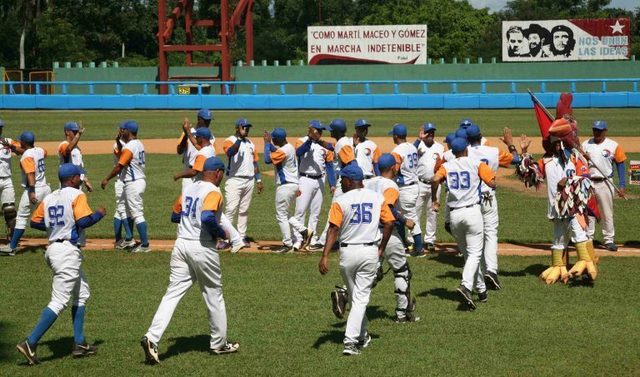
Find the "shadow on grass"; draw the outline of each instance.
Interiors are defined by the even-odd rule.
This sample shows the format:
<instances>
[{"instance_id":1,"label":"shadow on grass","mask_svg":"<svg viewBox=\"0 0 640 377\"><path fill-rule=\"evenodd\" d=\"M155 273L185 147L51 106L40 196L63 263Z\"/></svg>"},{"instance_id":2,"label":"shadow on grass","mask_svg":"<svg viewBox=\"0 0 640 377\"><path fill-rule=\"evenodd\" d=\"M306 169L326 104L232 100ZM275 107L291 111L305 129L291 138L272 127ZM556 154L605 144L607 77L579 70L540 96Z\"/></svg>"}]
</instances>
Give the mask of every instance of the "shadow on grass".
<instances>
[{"instance_id":1,"label":"shadow on grass","mask_svg":"<svg viewBox=\"0 0 640 377\"><path fill-rule=\"evenodd\" d=\"M342 344L344 336L344 327L346 327L346 321L347 317L345 317L342 321L334 323L331 325L335 330L324 331L322 335L315 341L312 347L318 350L324 343L331 343ZM367 309L366 314L369 321L381 319L386 320L393 319L395 318L390 316L379 306L369 306ZM370 334L374 339L379 337L375 335Z\"/></svg>"},{"instance_id":2,"label":"shadow on grass","mask_svg":"<svg viewBox=\"0 0 640 377\"><path fill-rule=\"evenodd\" d=\"M43 252L46 250L46 245L31 245L29 246L19 247L16 251L16 255L18 255L30 253L36 253L40 251Z\"/></svg>"},{"instance_id":3,"label":"shadow on grass","mask_svg":"<svg viewBox=\"0 0 640 377\"><path fill-rule=\"evenodd\" d=\"M52 354L49 356L44 358L40 358L40 361L49 361L63 358L72 356L71 355L74 344L74 338L70 336L60 338L46 341L38 344L38 348L45 347L49 348ZM102 340L97 340L92 344L99 346L105 342ZM98 351L99 354L99 348Z\"/></svg>"},{"instance_id":4,"label":"shadow on grass","mask_svg":"<svg viewBox=\"0 0 640 377\"><path fill-rule=\"evenodd\" d=\"M13 359L15 355L13 351L15 350L15 345L7 342L6 336L2 336L0 339L0 361L4 361L6 360ZM8 334L9 323L2 321L0 321L0 334Z\"/></svg>"},{"instance_id":5,"label":"shadow on grass","mask_svg":"<svg viewBox=\"0 0 640 377\"><path fill-rule=\"evenodd\" d=\"M512 243L511 244L537 250L549 251L549 245L544 243L526 242L524 242L516 240L508 239L509 240L505 240L505 242Z\"/></svg>"},{"instance_id":6,"label":"shadow on grass","mask_svg":"<svg viewBox=\"0 0 640 377\"><path fill-rule=\"evenodd\" d=\"M173 342L164 354L160 355L160 359L163 360L183 353L194 352L208 352L210 345L210 335L194 335L196 336L184 337L179 337L168 339Z\"/></svg>"},{"instance_id":7,"label":"shadow on grass","mask_svg":"<svg viewBox=\"0 0 640 377\"><path fill-rule=\"evenodd\" d=\"M464 267L464 258L460 257L453 253L439 253L431 257L430 260L460 268Z\"/></svg>"},{"instance_id":8,"label":"shadow on grass","mask_svg":"<svg viewBox=\"0 0 640 377\"><path fill-rule=\"evenodd\" d=\"M582 287L593 288L594 286L594 282L589 276L585 274L578 278L571 279L568 283L568 286L572 288L578 287Z\"/></svg>"},{"instance_id":9,"label":"shadow on grass","mask_svg":"<svg viewBox=\"0 0 640 377\"><path fill-rule=\"evenodd\" d=\"M441 279L445 279L445 280L449 279L460 280L462 277L462 273L459 271L455 271L449 270L451 271L448 271L443 274L437 275L436 278Z\"/></svg>"},{"instance_id":10,"label":"shadow on grass","mask_svg":"<svg viewBox=\"0 0 640 377\"><path fill-rule=\"evenodd\" d=\"M499 272L499 276L512 277L536 276L539 276L543 271L549 267L548 265L538 264L534 264L529 266L528 266L522 270L518 271L506 271L502 270Z\"/></svg>"},{"instance_id":11,"label":"shadow on grass","mask_svg":"<svg viewBox=\"0 0 640 377\"><path fill-rule=\"evenodd\" d=\"M460 297L457 292L452 290L448 290L444 288L435 288L430 290L422 292L417 295L420 297L427 297L431 295L439 298L445 300L453 301L458 303L456 310L459 311L468 311L467 305L460 302Z\"/></svg>"}]
</instances>

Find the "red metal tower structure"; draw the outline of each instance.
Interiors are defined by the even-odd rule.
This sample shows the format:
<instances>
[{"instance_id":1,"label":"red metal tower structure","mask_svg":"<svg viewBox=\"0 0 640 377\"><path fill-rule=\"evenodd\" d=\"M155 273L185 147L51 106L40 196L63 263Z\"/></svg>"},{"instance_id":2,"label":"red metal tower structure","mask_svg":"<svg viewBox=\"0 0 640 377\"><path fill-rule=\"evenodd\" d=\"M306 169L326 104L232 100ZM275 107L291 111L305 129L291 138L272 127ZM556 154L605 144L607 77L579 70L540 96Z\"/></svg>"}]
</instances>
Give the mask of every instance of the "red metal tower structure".
<instances>
[{"instance_id":1,"label":"red metal tower structure","mask_svg":"<svg viewBox=\"0 0 640 377\"><path fill-rule=\"evenodd\" d=\"M185 65L190 66L214 66L211 64L193 63L193 51L210 52L214 54L219 53L221 56L220 75L208 79L214 80L231 81L230 39L238 29L240 29L244 19L244 26L246 33L246 61L253 60L253 30L252 11L254 0L230 0L237 3L230 17L229 14L230 9L229 0L220 0L220 20L206 19L194 20L193 16L194 0L177 0L172 11L167 16L167 0L158 0L158 28L159 62L159 81L170 81L167 54L173 52L185 53ZM219 41L213 44L193 44L193 37L192 28L197 27L213 28L219 26ZM178 19L184 15L184 27L186 38L186 44L171 44L170 42L174 29L179 26ZM159 90L160 94L168 94L167 85L160 85Z\"/></svg>"}]
</instances>

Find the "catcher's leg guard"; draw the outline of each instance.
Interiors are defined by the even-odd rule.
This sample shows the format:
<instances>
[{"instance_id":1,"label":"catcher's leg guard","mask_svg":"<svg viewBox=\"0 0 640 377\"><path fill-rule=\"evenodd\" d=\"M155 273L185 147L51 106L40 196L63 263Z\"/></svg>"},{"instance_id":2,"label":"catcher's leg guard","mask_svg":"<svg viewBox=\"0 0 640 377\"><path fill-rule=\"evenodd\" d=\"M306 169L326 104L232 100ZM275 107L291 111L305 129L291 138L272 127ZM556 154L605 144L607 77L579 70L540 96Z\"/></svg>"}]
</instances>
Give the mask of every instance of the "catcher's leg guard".
<instances>
[{"instance_id":1,"label":"catcher's leg guard","mask_svg":"<svg viewBox=\"0 0 640 377\"><path fill-rule=\"evenodd\" d=\"M592 241L588 240L583 242L578 243L575 245L578 256L578 261L569 272L571 277L581 276L584 272L586 270L589 276L592 280L596 280L597 276L597 268L588 251L589 247L593 248Z\"/></svg>"},{"instance_id":2,"label":"catcher's leg guard","mask_svg":"<svg viewBox=\"0 0 640 377\"><path fill-rule=\"evenodd\" d=\"M2 205L2 209L7 228L7 239L11 239L16 223L17 211L14 203L5 203Z\"/></svg>"},{"instance_id":3,"label":"catcher's leg guard","mask_svg":"<svg viewBox=\"0 0 640 377\"><path fill-rule=\"evenodd\" d=\"M562 279L566 283L569 277L564 260L564 250L556 249L552 249L552 265L547 269L539 276L541 280L545 281L547 285L555 283L558 279Z\"/></svg>"},{"instance_id":4,"label":"catcher's leg guard","mask_svg":"<svg viewBox=\"0 0 640 377\"><path fill-rule=\"evenodd\" d=\"M411 321L415 321L416 319L414 313L416 305L416 299L411 297L410 286L410 282L412 277L412 273L407 262L401 267L394 271L394 281L395 293L397 302L396 313L398 320Z\"/></svg>"},{"instance_id":5,"label":"catcher's leg guard","mask_svg":"<svg viewBox=\"0 0 640 377\"><path fill-rule=\"evenodd\" d=\"M347 290L345 286L336 286L334 290L330 294L332 305L332 310L335 316L339 319L343 319L346 312L346 307L348 300L348 294Z\"/></svg>"}]
</instances>

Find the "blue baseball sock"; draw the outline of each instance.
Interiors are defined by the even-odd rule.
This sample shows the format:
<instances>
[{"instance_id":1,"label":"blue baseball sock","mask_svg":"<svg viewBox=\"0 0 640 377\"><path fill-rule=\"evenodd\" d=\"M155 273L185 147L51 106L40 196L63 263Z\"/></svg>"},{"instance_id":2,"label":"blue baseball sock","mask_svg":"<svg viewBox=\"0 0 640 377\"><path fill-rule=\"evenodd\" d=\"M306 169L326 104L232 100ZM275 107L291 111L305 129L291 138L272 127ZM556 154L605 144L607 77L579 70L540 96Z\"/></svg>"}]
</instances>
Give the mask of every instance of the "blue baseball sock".
<instances>
[{"instance_id":1,"label":"blue baseball sock","mask_svg":"<svg viewBox=\"0 0 640 377\"><path fill-rule=\"evenodd\" d=\"M137 223L136 227L140 236L141 246L145 247L149 247L149 243L147 235L147 226L146 222L142 222L138 224Z\"/></svg>"},{"instance_id":2,"label":"blue baseball sock","mask_svg":"<svg viewBox=\"0 0 640 377\"><path fill-rule=\"evenodd\" d=\"M399 236L405 248L407 246L406 237L406 230L404 225L402 225L397 227L398 233Z\"/></svg>"},{"instance_id":3,"label":"blue baseball sock","mask_svg":"<svg viewBox=\"0 0 640 377\"><path fill-rule=\"evenodd\" d=\"M117 218L114 217L113 219L114 233L116 242L121 240L122 238L121 230L122 230L123 223L121 219Z\"/></svg>"},{"instance_id":4,"label":"blue baseball sock","mask_svg":"<svg viewBox=\"0 0 640 377\"><path fill-rule=\"evenodd\" d=\"M10 247L15 250L18 246L18 244L25 231L25 229L21 229L15 228L10 243Z\"/></svg>"},{"instance_id":5,"label":"blue baseball sock","mask_svg":"<svg viewBox=\"0 0 640 377\"><path fill-rule=\"evenodd\" d=\"M127 230L127 225L128 227L130 232L131 238L128 239L134 238L133 237L134 220L131 218L130 218L126 217L125 234Z\"/></svg>"},{"instance_id":6,"label":"blue baseball sock","mask_svg":"<svg viewBox=\"0 0 640 377\"><path fill-rule=\"evenodd\" d=\"M45 307L38 322L32 332L28 337L27 340L30 346L35 346L41 338L52 325L56 320L58 316L48 307Z\"/></svg>"},{"instance_id":7,"label":"blue baseball sock","mask_svg":"<svg viewBox=\"0 0 640 377\"><path fill-rule=\"evenodd\" d=\"M413 235L414 243L414 252L422 252L423 250L423 240L421 234L416 234L418 235Z\"/></svg>"},{"instance_id":8,"label":"blue baseball sock","mask_svg":"<svg viewBox=\"0 0 640 377\"><path fill-rule=\"evenodd\" d=\"M123 226L125 231L125 240L127 240L128 241L133 239L132 226L133 220L127 218L126 220L121 220Z\"/></svg>"},{"instance_id":9,"label":"blue baseball sock","mask_svg":"<svg viewBox=\"0 0 640 377\"><path fill-rule=\"evenodd\" d=\"M72 306L72 316L74 335L74 342L77 344L83 344L85 341L83 330L85 311L85 306Z\"/></svg>"}]
</instances>

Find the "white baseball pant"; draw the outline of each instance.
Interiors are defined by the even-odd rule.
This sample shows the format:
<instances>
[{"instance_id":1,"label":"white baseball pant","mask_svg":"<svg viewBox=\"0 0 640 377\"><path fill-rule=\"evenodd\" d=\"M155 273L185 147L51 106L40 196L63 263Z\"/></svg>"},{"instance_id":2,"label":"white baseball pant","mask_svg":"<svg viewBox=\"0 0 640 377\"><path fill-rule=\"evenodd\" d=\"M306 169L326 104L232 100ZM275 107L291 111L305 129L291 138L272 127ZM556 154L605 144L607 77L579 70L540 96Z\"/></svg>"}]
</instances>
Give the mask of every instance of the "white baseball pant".
<instances>
[{"instance_id":1,"label":"white baseball pant","mask_svg":"<svg viewBox=\"0 0 640 377\"><path fill-rule=\"evenodd\" d=\"M125 220L131 215L127 213L126 200L124 194L124 183L119 179L115 181L114 190L115 188L115 209L114 216L116 219Z\"/></svg>"},{"instance_id":2,"label":"white baseball pant","mask_svg":"<svg viewBox=\"0 0 640 377\"><path fill-rule=\"evenodd\" d=\"M237 230L243 240L246 236L247 231L248 213L255 184L253 177L229 177L225 183L225 214L232 223L237 213Z\"/></svg>"},{"instance_id":3,"label":"white baseball pant","mask_svg":"<svg viewBox=\"0 0 640 377\"><path fill-rule=\"evenodd\" d=\"M146 179L137 179L137 180L124 183L124 192L126 212L130 214L131 217L136 225L145 222L144 213L143 197L146 187Z\"/></svg>"},{"instance_id":4,"label":"white baseball pant","mask_svg":"<svg viewBox=\"0 0 640 377\"><path fill-rule=\"evenodd\" d=\"M51 300L47 306L57 315L61 313L73 298L72 306L84 306L90 296L90 292L88 283L81 267L83 259L80 249L72 244L68 240L63 242L52 242L47 248L45 252L45 259L47 264L51 269L53 273L52 293Z\"/></svg>"},{"instance_id":5,"label":"white baseball pant","mask_svg":"<svg viewBox=\"0 0 640 377\"><path fill-rule=\"evenodd\" d=\"M567 248L570 240L573 239L574 244L589 240L586 232L579 223L575 217L570 218L560 219L553 219L553 225L554 237L551 249L554 250L563 250Z\"/></svg>"},{"instance_id":6,"label":"white baseball pant","mask_svg":"<svg viewBox=\"0 0 640 377\"><path fill-rule=\"evenodd\" d=\"M289 246L293 246L293 242L291 228L289 221L289 210L296 197L296 193L298 189L298 185L294 183L287 183L276 186L275 200L276 216L283 238L282 240L284 245Z\"/></svg>"},{"instance_id":7,"label":"white baseball pant","mask_svg":"<svg viewBox=\"0 0 640 377\"><path fill-rule=\"evenodd\" d=\"M15 203L15 193L13 183L11 177L2 177L0 180L0 204L11 203Z\"/></svg>"},{"instance_id":8,"label":"white baseball pant","mask_svg":"<svg viewBox=\"0 0 640 377\"><path fill-rule=\"evenodd\" d=\"M227 333L227 320L225 304L222 291L222 279L219 255L212 242L204 243L198 240L188 240L177 238L171 255L169 285L155 314L150 327L145 335L151 341L157 344L165 331L179 302L193 284L197 281L207 309L209 322L210 340L210 349L216 349L225 345Z\"/></svg>"},{"instance_id":9,"label":"white baseball pant","mask_svg":"<svg viewBox=\"0 0 640 377\"><path fill-rule=\"evenodd\" d=\"M482 199L481 208L484 230L484 247L483 252L484 256L483 273L486 272L498 273L498 230L499 222L497 198L494 191L489 191Z\"/></svg>"},{"instance_id":10,"label":"white baseball pant","mask_svg":"<svg viewBox=\"0 0 640 377\"><path fill-rule=\"evenodd\" d=\"M436 240L437 220L438 212L433 211L432 207L431 192L431 185L419 181L419 194L416 203L416 209L418 217L421 217L423 209L426 211L425 221L426 225L424 235L424 242L427 243L435 244ZM441 192L441 186L438 186L437 196L439 199Z\"/></svg>"},{"instance_id":11,"label":"white baseball pant","mask_svg":"<svg viewBox=\"0 0 640 377\"><path fill-rule=\"evenodd\" d=\"M313 179L300 175L299 180L298 188L301 194L296 198L295 219L291 224L299 233L301 226L304 231L305 213L309 209L308 226L314 233L314 236L311 242L312 244L319 243L318 238L315 234L320 215L324 192L324 178ZM300 239L299 234L295 235L296 240Z\"/></svg>"},{"instance_id":12,"label":"white baseball pant","mask_svg":"<svg viewBox=\"0 0 640 377\"><path fill-rule=\"evenodd\" d=\"M31 212L36 208L37 204L31 204L27 190L25 189L21 197L18 208L16 222L16 229L26 229L27 225L29 221ZM51 193L51 188L47 185L35 186L35 192L38 203L42 201L44 197Z\"/></svg>"},{"instance_id":13,"label":"white baseball pant","mask_svg":"<svg viewBox=\"0 0 640 377\"><path fill-rule=\"evenodd\" d=\"M327 217L327 219L324 230L318 239L319 243L323 245L326 243L326 239L328 231L330 224L329 225L329 220ZM332 203L335 202L337 198L341 196L343 194L342 189L339 183L338 181L338 183L332 197Z\"/></svg>"},{"instance_id":14,"label":"white baseball pant","mask_svg":"<svg viewBox=\"0 0 640 377\"><path fill-rule=\"evenodd\" d=\"M458 245L459 251L463 253L465 260L462 277L462 285L466 287L469 291L473 291L474 286L478 292L484 292L486 289L482 272L480 268L483 249L483 223L481 209L479 205L472 205L474 206L455 209L450 209L451 229Z\"/></svg>"},{"instance_id":15,"label":"white baseball pant","mask_svg":"<svg viewBox=\"0 0 640 377\"><path fill-rule=\"evenodd\" d=\"M598 182L593 182L594 191L596 200L601 217L601 221L603 240L605 244L610 243L614 243L615 235L613 205L613 189L609 182L603 181ZM589 238L593 240L595 233L595 229L596 217L589 217L589 223L587 231Z\"/></svg>"},{"instance_id":16,"label":"white baseball pant","mask_svg":"<svg viewBox=\"0 0 640 377\"><path fill-rule=\"evenodd\" d=\"M396 314L398 318L406 316L406 310L409 305L409 298L407 294L407 291L409 287L409 270L399 273L395 273L407 264L404 245L399 235L395 225L391 236L384 251L384 258L391 268L394 273L394 290L396 298Z\"/></svg>"},{"instance_id":17,"label":"white baseball pant","mask_svg":"<svg viewBox=\"0 0 640 377\"><path fill-rule=\"evenodd\" d=\"M351 307L347 320L344 340L344 344L352 344L365 340L367 333L368 320L366 316L366 308L369 302L372 287L376 274L378 262L378 248L376 245L370 246L366 246L362 244L355 244L342 247L340 247L340 271L350 297Z\"/></svg>"},{"instance_id":18,"label":"white baseball pant","mask_svg":"<svg viewBox=\"0 0 640 377\"><path fill-rule=\"evenodd\" d=\"M421 229L419 215L417 208L417 201L420 194L420 189L417 183L412 185L399 187L399 200L398 200L400 212L404 217L413 221L415 225L411 233L415 235L421 234Z\"/></svg>"}]
</instances>

